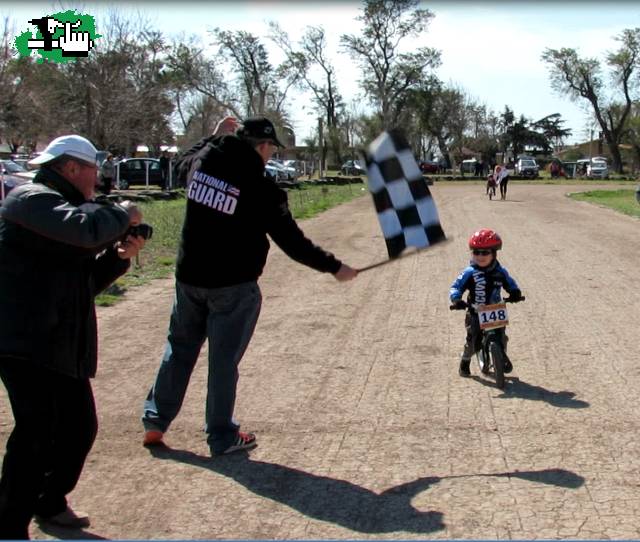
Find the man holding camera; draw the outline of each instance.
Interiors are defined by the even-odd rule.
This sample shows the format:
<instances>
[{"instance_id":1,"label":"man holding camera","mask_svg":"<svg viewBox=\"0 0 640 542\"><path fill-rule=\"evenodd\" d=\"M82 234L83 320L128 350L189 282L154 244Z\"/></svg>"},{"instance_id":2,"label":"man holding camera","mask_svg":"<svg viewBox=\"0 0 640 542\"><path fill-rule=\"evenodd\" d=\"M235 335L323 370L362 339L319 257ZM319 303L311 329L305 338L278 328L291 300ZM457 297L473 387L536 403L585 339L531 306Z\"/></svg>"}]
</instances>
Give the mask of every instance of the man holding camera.
<instances>
[{"instance_id":1,"label":"man holding camera","mask_svg":"<svg viewBox=\"0 0 640 542\"><path fill-rule=\"evenodd\" d=\"M143 215L130 201L118 204L93 202L97 178L96 148L86 139L76 134L55 138L40 155L29 163L41 167L34 180L13 190L0 208L0 376L7 390L15 421L14 428L7 443L0 482L0 539L29 539L28 526L33 517L61 526L84 527L89 525L89 517L70 508L65 497L75 487L97 432L97 420L90 380L97 371L97 335L94 297L128 269L131 260L144 245L144 238L127 234L130 227L140 224Z\"/></svg>"},{"instance_id":2,"label":"man holding camera","mask_svg":"<svg viewBox=\"0 0 640 542\"><path fill-rule=\"evenodd\" d=\"M227 117L220 122L212 137L203 139L178 160L178 175L187 179L187 208L176 268L176 294L165 351L156 380L147 397L144 407L145 446L162 444L163 435L179 411L204 340L209 341L209 373L206 412L207 441L213 455L227 454L256 447L256 439L253 434L239 431L239 426L233 419L239 363L252 337L261 307L261 293L257 282L265 264L269 248L268 235L291 258L318 271L330 273L339 281L347 281L358 275L356 271L310 241L300 229L290 213L286 192L265 176L265 165L277 148L283 146L277 137L274 125L264 117L246 119L240 128L235 118Z\"/></svg>"}]
</instances>

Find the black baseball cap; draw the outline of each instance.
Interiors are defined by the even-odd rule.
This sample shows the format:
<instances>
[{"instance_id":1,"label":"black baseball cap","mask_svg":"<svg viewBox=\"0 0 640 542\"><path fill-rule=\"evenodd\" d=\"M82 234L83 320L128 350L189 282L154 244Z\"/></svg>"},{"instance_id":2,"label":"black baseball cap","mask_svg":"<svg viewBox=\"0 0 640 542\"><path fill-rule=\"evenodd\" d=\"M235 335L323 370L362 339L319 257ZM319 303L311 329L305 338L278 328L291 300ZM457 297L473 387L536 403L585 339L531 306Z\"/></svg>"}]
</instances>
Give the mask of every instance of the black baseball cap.
<instances>
[{"instance_id":1,"label":"black baseball cap","mask_svg":"<svg viewBox=\"0 0 640 542\"><path fill-rule=\"evenodd\" d=\"M249 137L262 140L267 140L272 142L279 147L286 147L278 140L275 127L271 121L265 117L252 117L244 120L242 128L238 132L239 137Z\"/></svg>"}]
</instances>

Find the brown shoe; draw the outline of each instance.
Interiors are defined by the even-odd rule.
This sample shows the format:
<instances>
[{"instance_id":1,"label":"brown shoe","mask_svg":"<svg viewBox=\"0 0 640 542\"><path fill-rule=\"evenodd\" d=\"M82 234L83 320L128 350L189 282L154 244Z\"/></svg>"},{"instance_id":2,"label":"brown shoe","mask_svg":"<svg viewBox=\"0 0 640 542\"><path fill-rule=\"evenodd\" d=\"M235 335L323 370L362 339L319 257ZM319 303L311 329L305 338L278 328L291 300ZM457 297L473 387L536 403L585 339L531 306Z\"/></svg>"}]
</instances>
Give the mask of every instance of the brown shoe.
<instances>
[{"instance_id":1,"label":"brown shoe","mask_svg":"<svg viewBox=\"0 0 640 542\"><path fill-rule=\"evenodd\" d=\"M78 528L88 527L90 524L90 520L88 514L80 511L75 511L68 506L65 511L55 515L46 517L38 516L39 521L63 527Z\"/></svg>"},{"instance_id":2,"label":"brown shoe","mask_svg":"<svg viewBox=\"0 0 640 542\"><path fill-rule=\"evenodd\" d=\"M163 437L163 432L156 430L147 430L144 435L143 444L145 446L164 446Z\"/></svg>"}]
</instances>

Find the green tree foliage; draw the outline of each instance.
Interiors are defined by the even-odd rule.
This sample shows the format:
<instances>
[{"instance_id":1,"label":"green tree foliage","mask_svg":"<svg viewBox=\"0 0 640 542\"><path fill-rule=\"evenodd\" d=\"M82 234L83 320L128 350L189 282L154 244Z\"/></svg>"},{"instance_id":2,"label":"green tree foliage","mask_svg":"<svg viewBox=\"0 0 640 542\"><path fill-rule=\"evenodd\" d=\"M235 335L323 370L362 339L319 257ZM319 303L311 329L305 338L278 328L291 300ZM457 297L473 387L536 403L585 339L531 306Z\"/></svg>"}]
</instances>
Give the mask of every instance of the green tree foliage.
<instances>
[{"instance_id":1,"label":"green tree foliage","mask_svg":"<svg viewBox=\"0 0 640 542\"><path fill-rule=\"evenodd\" d=\"M543 135L547 143L546 146L551 145L555 148L561 147L565 138L569 137L572 133L571 129L567 129L562 126L565 122L559 113L555 113L533 122L532 127Z\"/></svg>"},{"instance_id":2,"label":"green tree foliage","mask_svg":"<svg viewBox=\"0 0 640 542\"><path fill-rule=\"evenodd\" d=\"M91 139L98 147L129 154L134 151L138 144L145 143L153 149L173 137L169 122L174 108L160 73L166 46L160 33L146 30L149 25L144 21L121 16L113 10L101 31L101 37L88 57L62 64L50 63L37 64L31 57L1 59L0 73L5 73L8 78L3 94L4 106L0 115L0 131L4 140L47 140L62 133L77 132Z\"/></svg>"}]
</instances>

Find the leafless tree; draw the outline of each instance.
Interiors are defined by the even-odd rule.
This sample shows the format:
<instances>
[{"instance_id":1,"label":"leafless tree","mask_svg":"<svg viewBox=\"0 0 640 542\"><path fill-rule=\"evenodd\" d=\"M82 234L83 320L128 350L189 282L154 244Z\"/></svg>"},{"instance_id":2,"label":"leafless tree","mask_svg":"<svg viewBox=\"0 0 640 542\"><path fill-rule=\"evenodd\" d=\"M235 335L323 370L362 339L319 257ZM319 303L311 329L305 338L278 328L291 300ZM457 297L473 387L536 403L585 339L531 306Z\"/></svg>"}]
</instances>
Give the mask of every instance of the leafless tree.
<instances>
[{"instance_id":1,"label":"leafless tree","mask_svg":"<svg viewBox=\"0 0 640 542\"><path fill-rule=\"evenodd\" d=\"M396 125L410 98L409 90L417 88L425 78L428 71L438 66L440 62L440 52L434 49L423 47L409 53L401 53L401 46L406 44L408 38L414 37L424 32L434 15L427 9L419 9L419 0L365 0L363 14L357 18L365 24L361 35L342 35L341 40L342 48L361 64L362 74L361 83L366 94L377 107L382 127L390 128Z\"/></svg>"},{"instance_id":2,"label":"leafless tree","mask_svg":"<svg viewBox=\"0 0 640 542\"><path fill-rule=\"evenodd\" d=\"M607 53L606 62L609 68L610 85L606 84L601 63L598 59L581 57L576 50L571 48L553 49L547 48L541 58L549 65L552 87L563 94L567 94L573 100L586 99L592 107L593 114L601 129L612 156L614 170L622 173L622 162L619 145L624 135L626 121L631 110L637 85L637 73L640 56L640 28L624 29L615 39L621 44L617 51Z\"/></svg>"}]
</instances>

